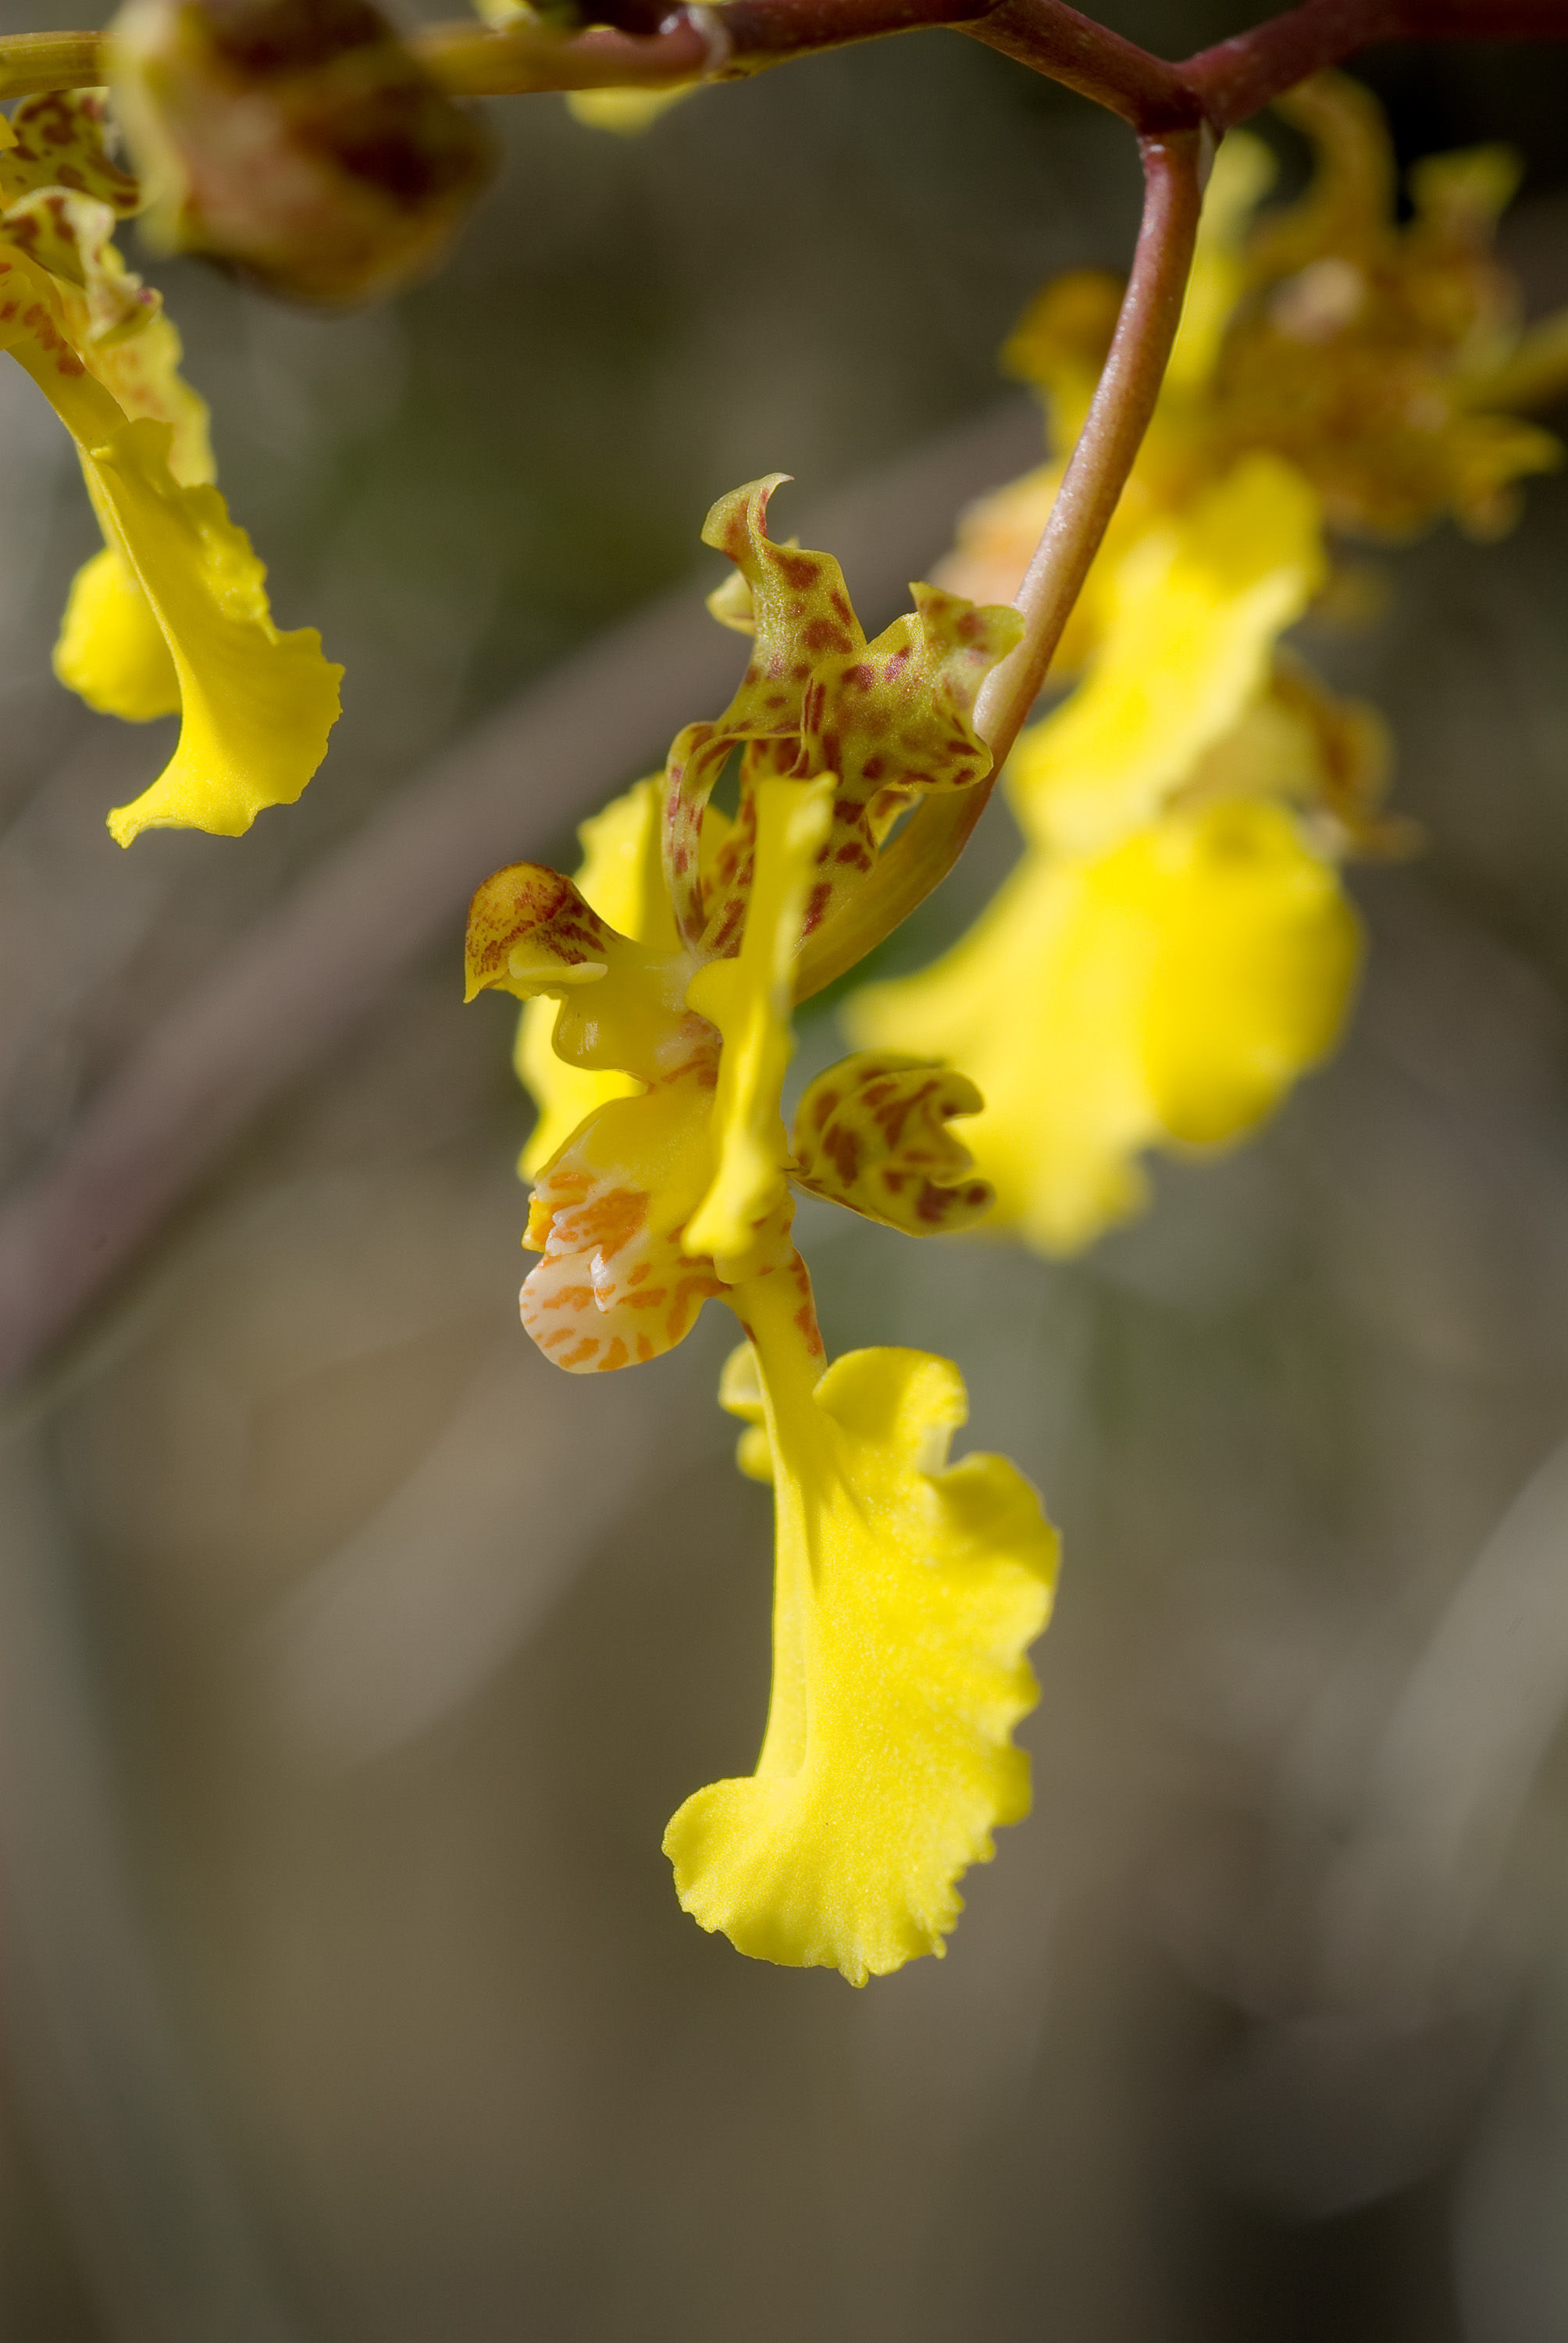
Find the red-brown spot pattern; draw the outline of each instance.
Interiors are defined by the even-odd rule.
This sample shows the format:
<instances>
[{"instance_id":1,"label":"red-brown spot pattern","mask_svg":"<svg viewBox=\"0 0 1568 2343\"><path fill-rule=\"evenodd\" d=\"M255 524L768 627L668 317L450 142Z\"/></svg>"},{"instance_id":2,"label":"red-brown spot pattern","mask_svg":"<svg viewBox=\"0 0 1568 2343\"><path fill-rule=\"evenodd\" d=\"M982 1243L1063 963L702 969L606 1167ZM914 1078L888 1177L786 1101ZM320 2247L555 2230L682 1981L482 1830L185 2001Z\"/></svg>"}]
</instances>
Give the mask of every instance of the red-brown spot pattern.
<instances>
[{"instance_id":1,"label":"red-brown spot pattern","mask_svg":"<svg viewBox=\"0 0 1568 2343\"><path fill-rule=\"evenodd\" d=\"M973 1224L994 1200L989 1184L970 1177L973 1159L947 1129L950 1117L979 1111L981 1097L966 1077L940 1066L890 1052L864 1053L843 1062L809 1086L800 1103L794 1135L795 1178L807 1189L872 1218L916 1234L954 1231Z\"/></svg>"},{"instance_id":2,"label":"red-brown spot pattern","mask_svg":"<svg viewBox=\"0 0 1568 2343\"><path fill-rule=\"evenodd\" d=\"M465 954L470 993L506 980L511 955L520 947L565 969L604 960L616 934L592 911L571 880L544 866L520 863L496 872L477 890L470 904Z\"/></svg>"}]
</instances>

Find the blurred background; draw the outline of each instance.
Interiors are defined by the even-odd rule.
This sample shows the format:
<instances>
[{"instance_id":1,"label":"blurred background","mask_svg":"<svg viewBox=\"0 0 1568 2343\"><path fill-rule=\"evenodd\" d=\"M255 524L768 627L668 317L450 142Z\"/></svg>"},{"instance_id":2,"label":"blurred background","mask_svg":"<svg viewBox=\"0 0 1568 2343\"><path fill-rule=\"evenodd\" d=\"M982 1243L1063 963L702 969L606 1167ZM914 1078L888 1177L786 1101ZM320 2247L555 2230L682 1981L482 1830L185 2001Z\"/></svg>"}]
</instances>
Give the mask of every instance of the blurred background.
<instances>
[{"instance_id":1,"label":"blurred background","mask_svg":"<svg viewBox=\"0 0 1568 2343\"><path fill-rule=\"evenodd\" d=\"M23 2343L489 2343L1072 2338L1072 2343L1558 2343L1568 2328L1568 478L1532 483L1521 528L1484 549L1446 532L1385 561L1387 608L1360 634L1311 632L1313 661L1389 714L1424 858L1356 877L1374 949L1349 1044L1253 1147L1217 1163L1161 1166L1151 1217L1066 1265L983 1244L918 1246L823 1208L802 1214L830 1349L904 1341L960 1361L976 1444L1017 1457L1065 1534L1066 1573L1030 1723L1037 1810L975 1874L950 1955L869 1986L747 1963L678 1911L658 1836L689 1790L752 1764L767 1699L769 1513L710 1396L732 1330L715 1313L658 1366L585 1385L548 1369L517 1327L522 1101L501 1001L460 1009L460 921L387 986L327 1061L283 1089L10 1408L0 1449L0 2332ZM956 35L930 35L797 66L684 104L637 142L582 129L552 97L492 106L506 166L446 273L383 311L332 320L280 308L191 263L156 266L213 413L224 488L268 563L279 622L317 624L349 673L333 754L300 806L234 841L153 833L123 856L102 821L159 769L166 734L95 719L52 682L47 657L67 579L97 539L65 436L19 369L0 372L0 1066L5 1179L42 1177L116 1067L431 767L601 630L661 592L698 608L708 502L760 470L793 471L779 525L840 499L863 618L880 625L947 540L956 503L1031 460L1036 424L997 381L996 346L1045 276L1127 259L1138 204L1131 139L1089 107ZM1568 298L1568 54L1437 48L1365 59L1405 156L1506 137L1529 166L1507 244L1537 310ZM634 762L518 760L513 856L569 857L571 822L664 752L654 719ZM1012 853L1003 813L886 964L915 964L961 927ZM1173 55L1258 19L1223 0L1123 0L1105 19ZM803 1020L801 1078L839 1052L828 1002ZM5 30L72 23L72 7L5 4ZM734 645L680 712L713 713Z\"/></svg>"}]
</instances>

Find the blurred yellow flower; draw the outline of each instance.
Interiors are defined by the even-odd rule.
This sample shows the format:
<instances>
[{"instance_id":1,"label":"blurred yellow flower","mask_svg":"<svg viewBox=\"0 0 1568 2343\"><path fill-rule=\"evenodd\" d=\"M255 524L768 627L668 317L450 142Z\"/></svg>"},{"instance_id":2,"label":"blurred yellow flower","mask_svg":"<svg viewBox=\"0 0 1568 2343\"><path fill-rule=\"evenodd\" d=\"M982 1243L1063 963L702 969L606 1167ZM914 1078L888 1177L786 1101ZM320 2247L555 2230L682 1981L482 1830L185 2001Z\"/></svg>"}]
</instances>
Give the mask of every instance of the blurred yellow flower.
<instances>
[{"instance_id":1,"label":"blurred yellow flower","mask_svg":"<svg viewBox=\"0 0 1568 2343\"><path fill-rule=\"evenodd\" d=\"M583 126L624 136L638 136L672 107L693 95L701 84L690 83L657 89L611 87L571 91L566 94L568 111Z\"/></svg>"},{"instance_id":2,"label":"blurred yellow flower","mask_svg":"<svg viewBox=\"0 0 1568 2343\"><path fill-rule=\"evenodd\" d=\"M702 85L699 82L688 82L658 88L637 86L611 86L574 89L564 93L568 112L583 126L627 137L642 133L671 107L691 96ZM475 0L476 13L492 26L538 21L538 12L517 0Z\"/></svg>"},{"instance_id":3,"label":"blurred yellow flower","mask_svg":"<svg viewBox=\"0 0 1568 2343\"><path fill-rule=\"evenodd\" d=\"M1327 529L1394 541L1451 515L1480 535L1507 524L1514 482L1559 460L1557 442L1518 414L1568 385L1568 315L1523 330L1515 290L1491 249L1517 166L1498 148L1436 157L1411 175L1412 217L1399 223L1392 151L1375 102L1352 81L1325 74L1279 102L1316 149L1313 178L1296 203L1259 214L1275 166L1259 141L1231 136L1216 160L1175 351L1147 439L1058 656L1057 674L1081 679L1063 704L1022 735L1004 780L1026 842L1022 861L969 936L926 973L869 988L848 1004L847 1028L862 1048L947 1053L984 1094L970 1132L978 1171L998 1192L987 1226L1051 1252L1080 1247L1144 1201L1140 1155L1155 1145L1216 1146L1244 1136L1336 1042L1353 988L1360 944L1336 869L1345 853L1400 851L1410 830L1381 815L1387 743L1371 711L1337 703L1277 648L1328 580ZM1038 387L1048 411L1049 463L970 509L940 576L955 591L1013 592L1051 505L1111 341L1118 288L1112 279L1080 273L1045 288L1007 344L1003 363Z\"/></svg>"},{"instance_id":4,"label":"blurred yellow flower","mask_svg":"<svg viewBox=\"0 0 1568 2343\"><path fill-rule=\"evenodd\" d=\"M851 1038L866 1045L896 1043L917 1030L930 1052L950 1056L976 1079L986 1103L965 1131L979 1169L998 1192L988 1230L1016 1233L1044 1252L1072 1252L1141 1206L1147 1191L1138 1157L1155 1143L1213 1147L1247 1133L1338 1038L1360 956L1358 929L1332 863L1300 817L1276 802L1243 798L1170 809L1110 847L1081 856L1029 851L972 931L924 974L863 991L850 1010Z\"/></svg>"},{"instance_id":5,"label":"blurred yellow flower","mask_svg":"<svg viewBox=\"0 0 1568 2343\"><path fill-rule=\"evenodd\" d=\"M990 1201L946 1123L979 1105L972 1089L921 1059L850 1059L808 1089L791 1145L781 1117L796 957L811 928L863 882L897 814L920 792L970 786L987 768L970 715L980 682L1018 637L1017 618L918 587L914 612L867 642L831 558L768 539L768 480L719 500L703 534L734 558L744 590L726 619L756 631L748 674L726 715L678 736L660 782L644 781L585 829L582 887L533 864L498 871L475 896L468 930L468 992L498 988L526 1001L518 1062L541 1101L527 1243L543 1256L522 1287L523 1323L545 1354L569 1373L600 1372L650 1360L685 1337L707 1299L726 1301L749 1335L748 1367L726 1370L725 1401L756 1415L742 1463L775 1482L779 1539L773 1703L758 1773L696 1794L672 1820L667 1842L684 1906L745 1951L781 1962L835 1965L856 1984L940 1946L960 1908L956 1878L1027 1805L1027 1765L1008 1737L1035 1694L1022 1654L1048 1613L1056 1548L1031 1490L999 1458L944 1459L964 1406L956 1370L918 1353L867 1350L824 1369L809 1278L792 1242L792 1181L911 1232L964 1223ZM732 823L708 807L709 794L735 749L742 749L740 807Z\"/></svg>"},{"instance_id":6,"label":"blurred yellow flower","mask_svg":"<svg viewBox=\"0 0 1568 2343\"><path fill-rule=\"evenodd\" d=\"M1523 328L1517 287L1492 250L1497 221L1517 185L1518 164L1504 148L1488 147L1426 159L1410 174L1411 219L1399 223L1393 149L1375 99L1348 76L1323 73L1276 101L1276 110L1312 142L1315 174L1296 203L1259 214L1276 171L1270 149L1243 132L1224 139L1211 178L1179 335L1150 432L1054 665L1059 677L1078 672L1097 642L1110 574L1138 536L1253 448L1289 459L1314 486L1333 527L1379 539L1403 539L1451 513L1475 535L1493 535L1513 517L1513 483L1561 460L1558 441L1522 415L1550 405L1568 386L1568 311ZM1003 347L1003 368L1034 387L1046 407L1048 462L968 508L938 582L977 598L1010 599L1039 539L1111 343L1121 287L1103 272L1075 272L1044 287Z\"/></svg>"},{"instance_id":7,"label":"blurred yellow flower","mask_svg":"<svg viewBox=\"0 0 1568 2343\"><path fill-rule=\"evenodd\" d=\"M295 800L321 760L338 706L339 669L326 662L315 630L281 634L270 619L261 565L214 487L205 407L178 375L179 339L153 295L126 266L111 241L116 220L137 207L137 188L106 151L102 96L90 90L23 101L0 140L0 342L35 379L72 434L106 544L74 581L56 651L56 672L96 709L136 721L177 712L183 720L174 759L136 803L112 812L108 825L123 845L149 825L174 824L238 835L263 807Z\"/></svg>"},{"instance_id":8,"label":"blurred yellow flower","mask_svg":"<svg viewBox=\"0 0 1568 2343\"><path fill-rule=\"evenodd\" d=\"M985 1102L967 1131L979 1172L998 1192L987 1225L1051 1252L1076 1249L1140 1206L1146 1192L1138 1156L1155 1143L1214 1147L1251 1130L1338 1038L1359 960L1358 929L1335 870L1335 848L1369 834L1382 769L1382 732L1363 711L1340 713L1274 660L1275 637L1303 610L1322 573L1317 498L1299 473L1269 457L1251 456L1193 500L1184 513L1149 528L1110 578L1102 641L1085 679L1057 711L1023 735L1004 782L1027 841L1022 861L967 937L929 971L864 990L849 1003L845 1021L856 1044L948 1056L975 1081Z\"/></svg>"},{"instance_id":9,"label":"blurred yellow flower","mask_svg":"<svg viewBox=\"0 0 1568 2343\"><path fill-rule=\"evenodd\" d=\"M1244 246L1244 294L1221 346L1214 378L1214 439L1226 451L1261 446L1291 459L1315 484L1334 526L1385 540L1409 538L1449 514L1474 535L1495 535L1514 518L1513 482L1561 461L1560 443L1511 409L1547 403L1568 384L1562 317L1524 332L1516 285L1492 251L1498 219L1517 186L1521 166L1506 148L1487 147L1428 158L1410 174L1411 218L1396 220L1397 178L1392 145L1378 103L1353 79L1325 73L1277 101L1277 110L1310 138L1317 153L1314 176L1299 202L1257 222Z\"/></svg>"},{"instance_id":10,"label":"blurred yellow flower","mask_svg":"<svg viewBox=\"0 0 1568 2343\"><path fill-rule=\"evenodd\" d=\"M1148 528L1171 517L1211 481L1218 466L1210 427L1213 380L1226 327L1243 287L1242 247L1251 216L1275 168L1268 148L1242 132L1225 139L1211 175L1178 335L1153 418L1109 530L1053 661L1054 676L1078 673L1098 643L1119 562ZM1017 590L1048 518L1111 346L1122 291L1121 280L1103 272L1081 270L1051 282L1035 297L1002 349L1003 370L1030 384L1042 400L1049 459L1024 478L978 499L960 516L954 548L936 570L938 583L978 599L1010 599Z\"/></svg>"}]
</instances>

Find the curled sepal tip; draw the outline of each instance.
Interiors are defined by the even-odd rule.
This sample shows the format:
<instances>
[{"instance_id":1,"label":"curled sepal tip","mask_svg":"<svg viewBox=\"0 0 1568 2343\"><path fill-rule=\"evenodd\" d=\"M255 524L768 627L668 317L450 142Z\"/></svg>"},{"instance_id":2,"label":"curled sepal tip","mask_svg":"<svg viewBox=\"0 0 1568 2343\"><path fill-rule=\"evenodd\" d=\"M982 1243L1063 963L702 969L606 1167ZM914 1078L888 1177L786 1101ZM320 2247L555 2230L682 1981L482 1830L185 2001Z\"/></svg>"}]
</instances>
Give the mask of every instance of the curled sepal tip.
<instances>
[{"instance_id":1,"label":"curled sepal tip","mask_svg":"<svg viewBox=\"0 0 1568 2343\"><path fill-rule=\"evenodd\" d=\"M471 901L466 936L466 1001L472 1001L483 989L502 990L524 1000L597 981L608 973L614 940L613 931L588 905L572 881L543 866L519 863L497 871L477 890Z\"/></svg>"},{"instance_id":2,"label":"curled sepal tip","mask_svg":"<svg viewBox=\"0 0 1568 2343\"><path fill-rule=\"evenodd\" d=\"M723 1932L742 1953L786 1965L835 1966L854 1985L942 1947L962 1906L955 1884L968 1865L990 1857L994 1827L1023 1817L1030 1800L1027 1758L1009 1739L1038 1694L1023 1654L1050 1615L1058 1546L1030 1486L1000 1457L972 1455L947 1466L947 1443L967 1413L961 1378L947 1361L919 1352L881 1348L847 1354L817 1381L795 1322L793 1283L781 1277L758 1282L746 1304L759 1362L753 1381L730 1370L727 1399L741 1415L763 1415L776 1493L778 1549L773 1694L764 1746L754 1775L709 1785L681 1805L664 1836L682 1906L707 1930Z\"/></svg>"},{"instance_id":3,"label":"curled sepal tip","mask_svg":"<svg viewBox=\"0 0 1568 2343\"><path fill-rule=\"evenodd\" d=\"M552 1044L560 1057L578 1068L615 1070L654 1083L709 1062L717 1037L683 1002L692 964L687 954L659 951L618 932L592 909L572 880L542 865L518 863L491 875L471 899L466 938L466 1001L491 989L525 1000L551 995L565 1004L556 1021Z\"/></svg>"},{"instance_id":4,"label":"curled sepal tip","mask_svg":"<svg viewBox=\"0 0 1568 2343\"><path fill-rule=\"evenodd\" d=\"M988 1182L972 1177L973 1158L947 1128L951 1118L981 1113L984 1101L975 1084L960 1071L919 1058L888 1051L859 1053L829 1069L807 1087L797 1113L792 1143L798 1183L864 1215L916 1235L952 1232L973 1225L988 1212L995 1194Z\"/></svg>"}]
</instances>

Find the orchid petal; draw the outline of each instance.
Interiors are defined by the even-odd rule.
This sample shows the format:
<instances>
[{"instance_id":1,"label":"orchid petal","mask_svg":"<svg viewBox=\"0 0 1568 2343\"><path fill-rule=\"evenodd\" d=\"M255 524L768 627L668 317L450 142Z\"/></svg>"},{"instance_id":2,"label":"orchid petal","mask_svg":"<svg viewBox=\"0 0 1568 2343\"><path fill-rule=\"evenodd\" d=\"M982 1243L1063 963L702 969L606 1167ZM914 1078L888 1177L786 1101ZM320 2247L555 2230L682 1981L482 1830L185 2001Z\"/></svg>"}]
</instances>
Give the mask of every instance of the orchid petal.
<instances>
[{"instance_id":1,"label":"orchid petal","mask_svg":"<svg viewBox=\"0 0 1568 2343\"><path fill-rule=\"evenodd\" d=\"M1028 1763L1010 1736L1038 1694L1023 1654L1050 1615L1057 1544L1031 1488L1004 1459L973 1454L948 1466L947 1444L967 1413L961 1378L947 1361L915 1351L883 1349L849 1353L822 1374L799 1329L795 1281L780 1272L747 1290L747 1316L756 1352L755 1376L727 1373L727 1402L749 1419L762 1402L778 1514L773 1690L762 1753L752 1776L715 1783L687 1799L664 1837L683 1908L749 1955L790 1966L834 1966L854 1985L927 1953L940 1954L962 1906L955 1883L968 1865L991 1857L993 1830L1029 1811Z\"/></svg>"},{"instance_id":2,"label":"orchid petal","mask_svg":"<svg viewBox=\"0 0 1568 2343\"><path fill-rule=\"evenodd\" d=\"M1097 849L1156 814L1198 759L1233 723L1263 684L1276 635L1304 609L1323 572L1320 511L1314 493L1292 468L1261 455L1242 460L1180 519L1151 530L1119 567L1111 623L1093 670L1060 709L1025 734L1008 772L1010 792L1028 833L1041 842L1080 852Z\"/></svg>"},{"instance_id":3,"label":"orchid petal","mask_svg":"<svg viewBox=\"0 0 1568 2343\"><path fill-rule=\"evenodd\" d=\"M689 1074L638 1097L613 1101L592 1115L538 1175L526 1242L545 1257L524 1282L519 1303L524 1327L548 1358L569 1373L598 1372L646 1362L671 1348L689 1332L705 1301L726 1291L710 1262L691 1260L682 1242L686 1222L709 1175L707 1111L711 1094Z\"/></svg>"},{"instance_id":4,"label":"orchid petal","mask_svg":"<svg viewBox=\"0 0 1568 2343\"><path fill-rule=\"evenodd\" d=\"M242 835L263 808L295 802L320 763L339 709L340 668L325 660L317 629L280 632L272 620L265 590L265 570L213 486L181 487L168 468L172 427L145 419L124 424L106 444L83 451L84 467L106 533L140 587L165 637L179 684L182 724L175 756L157 780L133 803L110 813L110 831L123 846L149 826L194 827L226 835Z\"/></svg>"},{"instance_id":5,"label":"orchid petal","mask_svg":"<svg viewBox=\"0 0 1568 2343\"><path fill-rule=\"evenodd\" d=\"M662 776L656 775L638 783L578 829L584 857L576 875L576 886L591 910L624 937L673 950L677 940L659 862L659 804ZM592 1111L613 1099L635 1095L639 1086L634 1077L610 1068L588 1068L565 1061L553 1046L560 1003L542 993L526 1001L519 1016L514 1051L514 1071L538 1107L538 1117L519 1160L519 1173L530 1180Z\"/></svg>"},{"instance_id":6,"label":"orchid petal","mask_svg":"<svg viewBox=\"0 0 1568 2343\"><path fill-rule=\"evenodd\" d=\"M315 629L282 634L272 622L264 588L265 570L210 484L182 485L171 469L175 426L148 417L129 419L74 345L71 320L59 281L18 246L0 240L0 341L33 376L71 430L106 539L144 595L166 644L178 685L182 726L175 755L162 775L133 805L111 812L108 826L122 845L151 825L192 826L227 835L242 834L263 807L295 800L320 762L337 711L340 669L326 661ZM117 654L99 674L77 635L72 669L107 702L107 676L126 667ZM100 575L85 593L124 609L125 595ZM129 662L147 699L153 694L144 657Z\"/></svg>"},{"instance_id":7,"label":"orchid petal","mask_svg":"<svg viewBox=\"0 0 1568 2343\"><path fill-rule=\"evenodd\" d=\"M181 682L166 638L145 593L116 548L106 546L80 568L71 586L53 659L57 678L97 711L130 721L146 721L180 711Z\"/></svg>"},{"instance_id":8,"label":"orchid petal","mask_svg":"<svg viewBox=\"0 0 1568 2343\"><path fill-rule=\"evenodd\" d=\"M817 1078L802 1095L794 1128L795 1178L799 1184L866 1216L916 1235L955 1232L980 1221L994 1200L990 1184L972 1177L973 1157L948 1131L950 1118L976 1115L983 1107L982 1096L967 1076L926 1060L882 1051L850 1057Z\"/></svg>"},{"instance_id":9,"label":"orchid petal","mask_svg":"<svg viewBox=\"0 0 1568 2343\"><path fill-rule=\"evenodd\" d=\"M689 1006L719 1030L723 1041L712 1119L715 1166L712 1181L686 1232L688 1252L710 1255L729 1282L753 1272L785 1189L789 1155L779 1109L779 1091L793 1049L791 971L815 858L830 825L836 779L829 775L807 784L775 779L759 782L755 794L757 829L755 861L744 936L738 957L711 961L692 978L686 995Z\"/></svg>"},{"instance_id":10,"label":"orchid petal","mask_svg":"<svg viewBox=\"0 0 1568 2343\"><path fill-rule=\"evenodd\" d=\"M890 1049L913 1040L956 1058L981 1086L986 1104L965 1131L979 1170L998 1191L988 1229L1017 1232L1043 1252L1072 1252L1141 1206L1145 1192L1138 1155L1159 1141L1222 1145L1254 1127L1339 1038L1360 960L1359 929L1332 868L1282 806L1243 798L1172 812L1097 858L1057 860L1029 854L967 938L937 966L910 980L866 990L851 1004L848 1022L857 1041Z\"/></svg>"}]
</instances>

